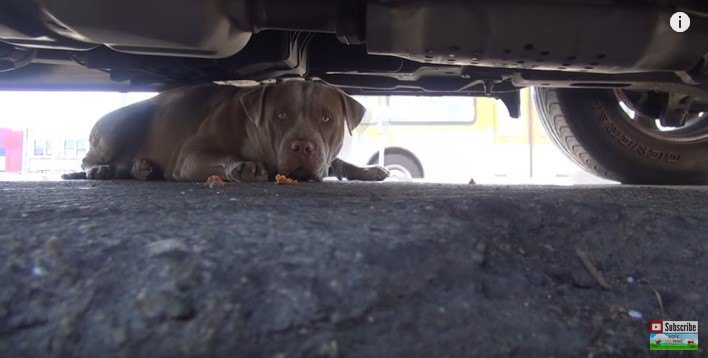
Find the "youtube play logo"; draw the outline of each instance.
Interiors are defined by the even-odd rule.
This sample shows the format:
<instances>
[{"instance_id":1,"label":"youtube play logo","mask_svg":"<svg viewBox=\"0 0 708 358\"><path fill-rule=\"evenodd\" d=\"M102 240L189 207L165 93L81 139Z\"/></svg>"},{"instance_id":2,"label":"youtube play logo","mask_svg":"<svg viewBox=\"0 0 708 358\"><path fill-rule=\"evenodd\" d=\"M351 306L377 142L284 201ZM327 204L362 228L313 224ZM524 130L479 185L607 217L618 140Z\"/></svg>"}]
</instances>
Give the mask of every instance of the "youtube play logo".
<instances>
[{"instance_id":1,"label":"youtube play logo","mask_svg":"<svg viewBox=\"0 0 708 358\"><path fill-rule=\"evenodd\" d=\"M661 321L650 321L650 332L653 333L662 333L663 331L663 322Z\"/></svg>"}]
</instances>

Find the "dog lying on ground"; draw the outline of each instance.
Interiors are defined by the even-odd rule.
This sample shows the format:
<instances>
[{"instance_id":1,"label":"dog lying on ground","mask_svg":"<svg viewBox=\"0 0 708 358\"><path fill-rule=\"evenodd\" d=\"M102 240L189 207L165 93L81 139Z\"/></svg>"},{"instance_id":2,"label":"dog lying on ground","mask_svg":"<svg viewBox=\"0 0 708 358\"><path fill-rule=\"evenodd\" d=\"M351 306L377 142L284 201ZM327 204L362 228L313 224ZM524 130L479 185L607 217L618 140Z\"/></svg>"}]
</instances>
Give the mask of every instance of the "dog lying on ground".
<instances>
[{"instance_id":1,"label":"dog lying on ground","mask_svg":"<svg viewBox=\"0 0 708 358\"><path fill-rule=\"evenodd\" d=\"M182 87L162 93L155 97L117 110L106 115L95 124L89 137L90 147L82 163L82 172L64 175L64 179L126 179L133 178L141 180L202 181L215 174L227 181L252 182L273 180L277 173L302 181L319 181L330 175L356 180L379 181L387 178L388 172L380 166L359 167L336 158L341 148L346 128L350 132L361 122L366 109L355 100L336 88L318 83L302 81L291 81L278 84L247 88L211 84Z\"/></svg>"}]
</instances>

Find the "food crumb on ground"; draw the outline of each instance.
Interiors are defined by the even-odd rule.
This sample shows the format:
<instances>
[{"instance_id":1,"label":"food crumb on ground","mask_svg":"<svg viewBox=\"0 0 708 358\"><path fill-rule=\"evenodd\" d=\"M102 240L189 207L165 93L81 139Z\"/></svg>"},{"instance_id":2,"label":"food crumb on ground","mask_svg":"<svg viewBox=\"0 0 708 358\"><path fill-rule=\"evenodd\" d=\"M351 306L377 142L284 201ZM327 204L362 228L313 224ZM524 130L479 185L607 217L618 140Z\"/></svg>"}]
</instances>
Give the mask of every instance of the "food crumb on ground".
<instances>
[{"instance_id":1,"label":"food crumb on ground","mask_svg":"<svg viewBox=\"0 0 708 358\"><path fill-rule=\"evenodd\" d=\"M289 178L285 175L277 174L275 177L276 183L279 185L296 185L298 184L297 180Z\"/></svg>"},{"instance_id":2,"label":"food crumb on ground","mask_svg":"<svg viewBox=\"0 0 708 358\"><path fill-rule=\"evenodd\" d=\"M213 189L216 187L223 187L227 184L217 175L213 175L209 177L208 178L205 184L207 186L211 189Z\"/></svg>"}]
</instances>

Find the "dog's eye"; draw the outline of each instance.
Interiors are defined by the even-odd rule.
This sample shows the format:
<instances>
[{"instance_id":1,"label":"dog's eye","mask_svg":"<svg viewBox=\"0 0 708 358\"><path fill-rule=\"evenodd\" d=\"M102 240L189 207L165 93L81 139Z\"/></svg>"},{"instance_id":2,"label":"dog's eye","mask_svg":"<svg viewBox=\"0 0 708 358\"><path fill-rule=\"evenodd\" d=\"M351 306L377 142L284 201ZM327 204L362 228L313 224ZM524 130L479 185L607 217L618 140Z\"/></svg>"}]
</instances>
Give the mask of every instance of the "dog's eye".
<instances>
[{"instance_id":1,"label":"dog's eye","mask_svg":"<svg viewBox=\"0 0 708 358\"><path fill-rule=\"evenodd\" d=\"M287 114L283 112L281 112L277 114L277 118L281 120L287 119Z\"/></svg>"},{"instance_id":2,"label":"dog's eye","mask_svg":"<svg viewBox=\"0 0 708 358\"><path fill-rule=\"evenodd\" d=\"M322 121L325 122L325 123L330 121L330 116L329 116L325 114L323 114L322 117Z\"/></svg>"}]
</instances>

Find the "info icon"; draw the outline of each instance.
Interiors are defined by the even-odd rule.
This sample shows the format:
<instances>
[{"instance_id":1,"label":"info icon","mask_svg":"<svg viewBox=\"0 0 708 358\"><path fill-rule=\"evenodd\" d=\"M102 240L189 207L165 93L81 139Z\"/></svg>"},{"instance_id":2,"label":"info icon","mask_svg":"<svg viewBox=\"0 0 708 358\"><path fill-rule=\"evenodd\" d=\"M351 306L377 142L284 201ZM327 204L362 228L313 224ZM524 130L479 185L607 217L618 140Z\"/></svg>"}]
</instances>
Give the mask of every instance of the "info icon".
<instances>
[{"instance_id":1,"label":"info icon","mask_svg":"<svg viewBox=\"0 0 708 358\"><path fill-rule=\"evenodd\" d=\"M663 322L661 321L650 321L650 332L653 333L662 333L663 331Z\"/></svg>"},{"instance_id":2,"label":"info icon","mask_svg":"<svg viewBox=\"0 0 708 358\"><path fill-rule=\"evenodd\" d=\"M687 31L690 26L690 17L686 13L682 12L676 12L671 16L670 21L670 25L673 30L680 33Z\"/></svg>"}]
</instances>

